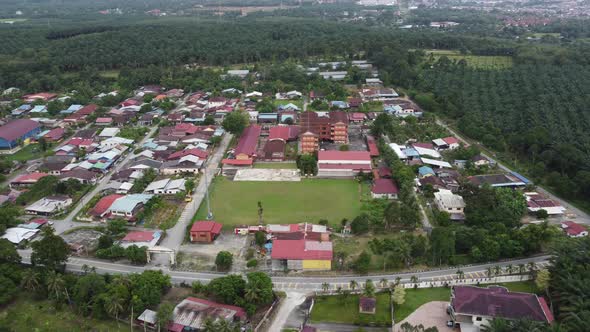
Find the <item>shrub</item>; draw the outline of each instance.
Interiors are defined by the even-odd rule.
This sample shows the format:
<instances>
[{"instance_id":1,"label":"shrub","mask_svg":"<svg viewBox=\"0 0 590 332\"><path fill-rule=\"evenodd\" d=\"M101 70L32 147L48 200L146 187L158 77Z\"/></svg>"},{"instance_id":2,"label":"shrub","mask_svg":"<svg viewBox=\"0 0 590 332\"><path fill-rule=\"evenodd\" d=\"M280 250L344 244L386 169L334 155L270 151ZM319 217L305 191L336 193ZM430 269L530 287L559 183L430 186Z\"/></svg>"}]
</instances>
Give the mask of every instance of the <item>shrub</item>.
<instances>
[{"instance_id":1,"label":"shrub","mask_svg":"<svg viewBox=\"0 0 590 332\"><path fill-rule=\"evenodd\" d=\"M254 259L252 259L247 262L247 267L249 268L253 268L258 266L258 260Z\"/></svg>"}]
</instances>

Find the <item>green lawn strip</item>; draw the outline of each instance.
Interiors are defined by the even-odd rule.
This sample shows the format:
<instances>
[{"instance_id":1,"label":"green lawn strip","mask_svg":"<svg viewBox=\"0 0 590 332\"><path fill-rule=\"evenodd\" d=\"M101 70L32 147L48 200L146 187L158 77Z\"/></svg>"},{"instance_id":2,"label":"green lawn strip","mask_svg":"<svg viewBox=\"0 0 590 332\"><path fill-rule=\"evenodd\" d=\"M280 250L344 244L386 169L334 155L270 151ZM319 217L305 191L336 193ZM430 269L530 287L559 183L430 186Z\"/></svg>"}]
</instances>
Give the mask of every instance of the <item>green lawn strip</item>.
<instances>
[{"instance_id":1,"label":"green lawn strip","mask_svg":"<svg viewBox=\"0 0 590 332\"><path fill-rule=\"evenodd\" d=\"M358 183L352 180L306 179L299 182L234 182L218 176L214 181L210 191L211 207L215 220L223 224L225 229L230 229L238 225L258 225L258 212L257 201L262 202L263 210L263 218L265 223L282 223L317 222L321 219L326 219L333 225L339 225L343 218L351 219L359 215L361 210L361 203L359 198ZM203 201L195 217L195 220L203 220L206 216L206 205Z\"/></svg>"},{"instance_id":2,"label":"green lawn strip","mask_svg":"<svg viewBox=\"0 0 590 332\"><path fill-rule=\"evenodd\" d=\"M63 305L61 310L56 310L53 303L45 300L41 301L37 301L23 294L1 312L0 310L0 326L10 327L11 331L66 331L70 332L95 331L106 332L129 331L129 324L121 322L119 325L112 319L106 320L99 320L88 317L83 317L73 312L67 305Z\"/></svg>"},{"instance_id":3,"label":"green lawn strip","mask_svg":"<svg viewBox=\"0 0 590 332\"><path fill-rule=\"evenodd\" d=\"M254 168L265 169L297 169L297 167L296 163L274 163L270 162L266 163L260 163L256 162L258 163L254 163Z\"/></svg>"},{"instance_id":4,"label":"green lawn strip","mask_svg":"<svg viewBox=\"0 0 590 332\"><path fill-rule=\"evenodd\" d=\"M376 295L377 300L376 311L375 315L367 314L359 314L359 295L352 295L345 299L343 297L333 296L317 297L311 315L312 322L323 322L346 323L350 324L361 323L365 324L370 323L384 323L391 322L390 307L389 300L390 296L389 293L380 293Z\"/></svg>"},{"instance_id":5,"label":"green lawn strip","mask_svg":"<svg viewBox=\"0 0 590 332\"><path fill-rule=\"evenodd\" d=\"M406 289L405 303L401 305L394 305L394 313L395 323L400 322L422 305L429 302L436 301L449 301L450 297L450 288L441 288L432 288L410 289Z\"/></svg>"}]
</instances>

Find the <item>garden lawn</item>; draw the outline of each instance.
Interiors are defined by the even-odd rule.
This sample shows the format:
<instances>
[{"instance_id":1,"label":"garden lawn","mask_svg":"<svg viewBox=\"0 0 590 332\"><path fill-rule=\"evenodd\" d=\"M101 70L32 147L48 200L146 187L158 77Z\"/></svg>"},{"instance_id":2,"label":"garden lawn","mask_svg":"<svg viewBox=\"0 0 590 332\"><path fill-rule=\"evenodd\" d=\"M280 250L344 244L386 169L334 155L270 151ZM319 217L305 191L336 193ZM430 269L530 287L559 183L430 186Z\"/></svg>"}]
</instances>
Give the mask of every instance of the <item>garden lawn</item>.
<instances>
[{"instance_id":1,"label":"garden lawn","mask_svg":"<svg viewBox=\"0 0 590 332\"><path fill-rule=\"evenodd\" d=\"M63 305L62 310L55 310L54 305L49 301L36 301L22 295L5 309L0 312L0 326L8 328L12 331L57 331L80 332L84 331L117 332L129 331L129 323L121 322L118 326L114 319L104 320L98 320L87 317L83 317L75 314L71 310L67 305Z\"/></svg>"},{"instance_id":2,"label":"garden lawn","mask_svg":"<svg viewBox=\"0 0 590 332\"><path fill-rule=\"evenodd\" d=\"M299 182L234 182L222 177L216 177L210 188L211 208L215 220L223 224L225 229L230 229L238 225L258 225L258 211L257 202L261 201L263 209L263 221L270 224L282 223L317 222L321 219L326 219L333 225L339 225L343 218L352 219L360 214L361 206L358 181L350 180L314 179L305 179ZM194 220L204 220L206 216L206 204L204 200L196 215Z\"/></svg>"},{"instance_id":3,"label":"garden lawn","mask_svg":"<svg viewBox=\"0 0 590 332\"><path fill-rule=\"evenodd\" d=\"M291 163L277 163L279 162L271 163L273 162L261 163L257 162L255 163L254 164L254 168L267 169L297 169L297 166L295 162Z\"/></svg>"},{"instance_id":4,"label":"garden lawn","mask_svg":"<svg viewBox=\"0 0 590 332\"><path fill-rule=\"evenodd\" d=\"M311 320L316 323L323 322L329 322L350 324L359 323L374 323L381 322L391 324L390 305L390 297L389 293L380 293L375 295L377 299L376 312L374 315L368 314L360 314L358 310L359 306L359 295L350 295L346 300L341 296L321 296L316 298L311 315Z\"/></svg>"}]
</instances>

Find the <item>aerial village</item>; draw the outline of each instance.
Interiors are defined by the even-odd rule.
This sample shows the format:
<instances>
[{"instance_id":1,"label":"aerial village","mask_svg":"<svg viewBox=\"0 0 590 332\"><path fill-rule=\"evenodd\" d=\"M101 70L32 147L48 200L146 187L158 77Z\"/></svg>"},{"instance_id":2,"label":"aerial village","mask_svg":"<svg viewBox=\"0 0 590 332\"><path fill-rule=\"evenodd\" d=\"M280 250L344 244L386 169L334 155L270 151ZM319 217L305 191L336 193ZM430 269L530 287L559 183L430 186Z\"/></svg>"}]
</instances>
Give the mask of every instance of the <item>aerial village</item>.
<instances>
[{"instance_id":1,"label":"aerial village","mask_svg":"<svg viewBox=\"0 0 590 332\"><path fill-rule=\"evenodd\" d=\"M1 191L0 202L23 208L18 222L1 236L23 251L43 237L43 228L51 228L67 242L73 256L83 259L197 272L264 272L274 276L333 276L350 271L362 273L396 270L377 254L367 270L357 270L358 254L377 244L362 230L373 216L371 211L382 211L393 202L402 208L412 201L416 222L409 227L385 226L399 235L406 233L413 239L428 235L441 222L464 223L468 200L461 195L464 182L476 187L513 188L526 202L528 213L521 219L524 226L550 221L570 237L588 236L587 228L570 219L566 207L535 187L527 178L498 164L490 155L474 149L451 130L436 125L410 97L382 84L375 68L365 61L352 61L352 65L371 73L361 86L346 86L347 98L332 100L333 93L319 89L268 91L237 85L218 91L184 91L175 87L143 86L128 94L107 90L85 105L75 104L71 95L42 92L19 96L18 103L0 122L0 148L9 161L4 167L6 186ZM508 319L525 315L549 324L553 319L544 300L533 294L510 291L503 287L478 287L473 284L494 282L492 275L472 275L472 286L458 283L466 277L453 275L405 284L410 288L454 285L448 308L436 308L442 327L479 326L498 315ZM270 330L268 314L277 308L268 305L253 311L234 304L214 302L198 291L201 297L189 296L177 301L167 331L200 330L208 318L242 322L251 328L263 326ZM342 281L338 286L323 282L318 293L332 294L346 290L358 294L358 325L389 326L394 317L378 314L391 308L373 291L363 292L360 285ZM338 70L342 62L324 62L303 71L320 75L324 80L338 82L344 79L348 71ZM425 128L421 135L387 135L387 131L374 129L385 118L404 128ZM156 308L149 308L134 318L138 327L157 329ZM248 70L228 70L220 79L257 79L256 72ZM316 331L306 323L312 308L307 300L307 318L290 327L298 331ZM410 169L411 191L401 190L399 173ZM297 282L275 284L275 291L286 291L297 286ZM495 276L512 281L522 277L499 271ZM491 303L483 307L478 298ZM19 93L13 89L3 95Z\"/></svg>"}]
</instances>

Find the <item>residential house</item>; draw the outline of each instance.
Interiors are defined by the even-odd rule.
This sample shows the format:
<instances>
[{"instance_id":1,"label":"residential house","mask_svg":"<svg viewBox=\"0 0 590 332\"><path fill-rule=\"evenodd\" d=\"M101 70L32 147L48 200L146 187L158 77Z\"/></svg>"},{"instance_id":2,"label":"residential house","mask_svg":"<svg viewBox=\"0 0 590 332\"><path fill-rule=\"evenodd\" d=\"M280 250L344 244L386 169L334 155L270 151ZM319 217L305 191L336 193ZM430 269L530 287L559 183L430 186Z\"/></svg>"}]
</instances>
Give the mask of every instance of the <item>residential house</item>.
<instances>
[{"instance_id":1,"label":"residential house","mask_svg":"<svg viewBox=\"0 0 590 332\"><path fill-rule=\"evenodd\" d=\"M171 323L168 324L168 332L197 331L202 331L207 321L218 321L222 320L228 322L234 322L245 321L247 317L245 310L237 306L222 304L207 300L192 297L188 297L179 303L174 309Z\"/></svg>"},{"instance_id":2,"label":"residential house","mask_svg":"<svg viewBox=\"0 0 590 332\"><path fill-rule=\"evenodd\" d=\"M430 176L435 176L436 174L434 170L430 167L426 166L421 166L418 170L419 177L422 178Z\"/></svg>"},{"instance_id":3,"label":"residential house","mask_svg":"<svg viewBox=\"0 0 590 332\"><path fill-rule=\"evenodd\" d=\"M9 183L10 188L16 189L19 188L25 188L33 186L36 183L42 178L49 175L49 174L41 172L33 172L35 173L30 173L21 175L14 179Z\"/></svg>"},{"instance_id":4,"label":"residential house","mask_svg":"<svg viewBox=\"0 0 590 332\"><path fill-rule=\"evenodd\" d=\"M371 196L375 199L379 198L392 199L397 199L399 191L397 186L392 179L383 178L379 178L374 180L371 191Z\"/></svg>"},{"instance_id":5,"label":"residential house","mask_svg":"<svg viewBox=\"0 0 590 332\"><path fill-rule=\"evenodd\" d=\"M109 209L114 202L118 199L123 197L126 195L116 194L111 194L113 195L108 195L101 198L96 204L88 213L90 215L99 219L103 218L108 217Z\"/></svg>"},{"instance_id":6,"label":"residential house","mask_svg":"<svg viewBox=\"0 0 590 332\"><path fill-rule=\"evenodd\" d=\"M509 174L497 174L479 175L467 177L469 181L478 186L480 186L484 184L488 184L493 187L518 187L525 186L530 183L530 181L516 172L512 172Z\"/></svg>"},{"instance_id":7,"label":"residential house","mask_svg":"<svg viewBox=\"0 0 590 332\"><path fill-rule=\"evenodd\" d=\"M441 154L437 151L434 148L433 144L429 143L415 143L411 144L412 148L417 151L420 157L426 156L427 157L437 158L441 158Z\"/></svg>"},{"instance_id":8,"label":"residential house","mask_svg":"<svg viewBox=\"0 0 590 332\"><path fill-rule=\"evenodd\" d=\"M234 149L234 153L235 159L241 160L248 159L254 159L256 156L256 149L258 144L258 140L261 132L261 127L257 125L251 125L246 128L239 139L237 147Z\"/></svg>"},{"instance_id":9,"label":"residential house","mask_svg":"<svg viewBox=\"0 0 590 332\"><path fill-rule=\"evenodd\" d=\"M51 142L57 142L63 139L63 138L65 134L65 129L63 128L60 127L53 129L46 133L43 137L46 141Z\"/></svg>"},{"instance_id":10,"label":"residential house","mask_svg":"<svg viewBox=\"0 0 590 332\"><path fill-rule=\"evenodd\" d=\"M100 117L95 120L95 124L98 126L109 126L113 124L113 118L111 117Z\"/></svg>"},{"instance_id":11,"label":"residential house","mask_svg":"<svg viewBox=\"0 0 590 332\"><path fill-rule=\"evenodd\" d=\"M120 240L119 244L124 248L126 248L130 246L135 245L139 247L144 247L151 248L157 245L160 240L162 236L162 231L129 231L124 238Z\"/></svg>"},{"instance_id":12,"label":"residential house","mask_svg":"<svg viewBox=\"0 0 590 332\"><path fill-rule=\"evenodd\" d=\"M28 119L18 119L10 122L0 127L0 149L12 149L18 146L22 142L24 142L33 137L37 135L41 132L40 126L38 122Z\"/></svg>"},{"instance_id":13,"label":"residential house","mask_svg":"<svg viewBox=\"0 0 590 332\"><path fill-rule=\"evenodd\" d=\"M25 212L28 214L41 215L48 216L56 214L62 211L73 203L72 198L65 196L47 196L37 201L25 208Z\"/></svg>"},{"instance_id":14,"label":"residential house","mask_svg":"<svg viewBox=\"0 0 590 332\"><path fill-rule=\"evenodd\" d=\"M459 195L453 193L449 190L445 189L440 189L439 191L434 193L434 200L435 204L439 211L446 212L450 214L451 220L464 220L465 218L464 212L465 204L463 198Z\"/></svg>"},{"instance_id":15,"label":"residential house","mask_svg":"<svg viewBox=\"0 0 590 332\"><path fill-rule=\"evenodd\" d=\"M371 157L378 157L380 154L378 149L377 144L373 136L368 135L364 138L366 139L367 147L368 150Z\"/></svg>"},{"instance_id":16,"label":"residential house","mask_svg":"<svg viewBox=\"0 0 590 332\"><path fill-rule=\"evenodd\" d=\"M40 92L42 93L31 94L25 95L22 97L25 102L30 103L35 102L33 101L41 100L45 102L47 102L57 97L57 94L53 93Z\"/></svg>"},{"instance_id":17,"label":"residential house","mask_svg":"<svg viewBox=\"0 0 590 332\"><path fill-rule=\"evenodd\" d=\"M373 87L379 87L383 85L383 82L378 78L367 78L365 84L365 85Z\"/></svg>"},{"instance_id":18,"label":"residential house","mask_svg":"<svg viewBox=\"0 0 590 332\"><path fill-rule=\"evenodd\" d=\"M212 243L217 237L221 232L222 224L214 221L195 221L191 227L190 232L190 242L197 242Z\"/></svg>"},{"instance_id":19,"label":"residential house","mask_svg":"<svg viewBox=\"0 0 590 332\"><path fill-rule=\"evenodd\" d=\"M584 237L588 236L588 229L583 226L583 225L576 223L572 221L565 221L561 223L561 227L567 235L567 236L572 237Z\"/></svg>"},{"instance_id":20,"label":"residential house","mask_svg":"<svg viewBox=\"0 0 590 332\"><path fill-rule=\"evenodd\" d=\"M357 112L350 112L352 113L348 113L349 121L349 122L354 123L362 123L365 121L366 117L365 113Z\"/></svg>"},{"instance_id":21,"label":"residential house","mask_svg":"<svg viewBox=\"0 0 590 332\"><path fill-rule=\"evenodd\" d=\"M167 178L169 179L164 179L152 182L145 188L144 192L151 194L163 194L172 195L176 194L185 190L185 179L174 179Z\"/></svg>"},{"instance_id":22,"label":"residential house","mask_svg":"<svg viewBox=\"0 0 590 332\"><path fill-rule=\"evenodd\" d=\"M265 160L270 161L283 161L285 158L285 152L286 142L281 139L268 140L263 149L264 155L261 157Z\"/></svg>"},{"instance_id":23,"label":"residential house","mask_svg":"<svg viewBox=\"0 0 590 332\"><path fill-rule=\"evenodd\" d=\"M70 179L74 179L83 184L96 184L99 174L82 168L78 168L65 172L61 173L58 177L60 181L66 181Z\"/></svg>"},{"instance_id":24,"label":"residential house","mask_svg":"<svg viewBox=\"0 0 590 332\"><path fill-rule=\"evenodd\" d=\"M371 158L369 152L365 151L318 151L318 177L335 177L339 178L343 177L350 178L355 177L360 172L371 172Z\"/></svg>"},{"instance_id":25,"label":"residential house","mask_svg":"<svg viewBox=\"0 0 590 332\"><path fill-rule=\"evenodd\" d=\"M245 78L250 72L249 70L228 70L227 72L227 76L233 76L241 78Z\"/></svg>"},{"instance_id":26,"label":"residential house","mask_svg":"<svg viewBox=\"0 0 590 332\"><path fill-rule=\"evenodd\" d=\"M369 89L362 89L359 93L361 97L364 101L381 101L392 100L399 97L398 93L394 89L388 88L371 88Z\"/></svg>"},{"instance_id":27,"label":"residential house","mask_svg":"<svg viewBox=\"0 0 590 332\"><path fill-rule=\"evenodd\" d=\"M117 136L121 129L113 127L109 127L102 130L98 136L102 139L110 138L113 137Z\"/></svg>"},{"instance_id":28,"label":"residential house","mask_svg":"<svg viewBox=\"0 0 590 332\"><path fill-rule=\"evenodd\" d=\"M490 164L490 160L487 158L481 155L477 155L473 157L472 156L471 160L474 165L478 167L487 166L491 165Z\"/></svg>"},{"instance_id":29,"label":"residential house","mask_svg":"<svg viewBox=\"0 0 590 332\"><path fill-rule=\"evenodd\" d=\"M200 170L204 163L204 160L201 159L194 155L187 155L176 160L170 160L163 163L160 167L160 173L164 175L173 175L187 173L197 174Z\"/></svg>"},{"instance_id":30,"label":"residential house","mask_svg":"<svg viewBox=\"0 0 590 332\"><path fill-rule=\"evenodd\" d=\"M112 218L122 217L128 220L134 221L137 214L143 207L153 196L148 194L132 194L116 199L111 206L107 209L107 213L109 213Z\"/></svg>"},{"instance_id":31,"label":"residential house","mask_svg":"<svg viewBox=\"0 0 590 332\"><path fill-rule=\"evenodd\" d=\"M461 331L479 331L484 326L488 325L495 319L516 320L526 319L547 324L551 324L554 320L553 315L546 302L543 298L533 294L517 292L510 292L507 288L498 286L492 286L485 288L470 286L453 286L451 293L450 305L448 311L455 326L458 325Z\"/></svg>"},{"instance_id":32,"label":"residential house","mask_svg":"<svg viewBox=\"0 0 590 332\"><path fill-rule=\"evenodd\" d=\"M18 227L13 227L11 228L7 228L4 234L0 238L5 239L16 245L23 243L30 240L35 237L40 230L38 229L33 229Z\"/></svg>"}]
</instances>

